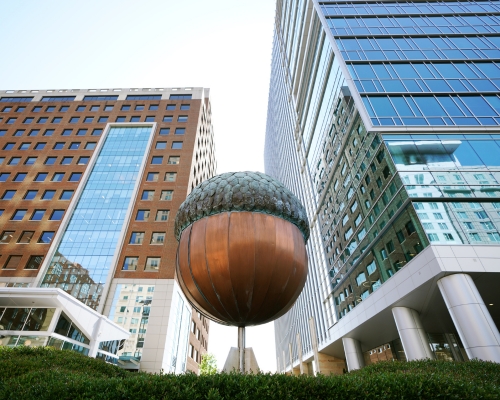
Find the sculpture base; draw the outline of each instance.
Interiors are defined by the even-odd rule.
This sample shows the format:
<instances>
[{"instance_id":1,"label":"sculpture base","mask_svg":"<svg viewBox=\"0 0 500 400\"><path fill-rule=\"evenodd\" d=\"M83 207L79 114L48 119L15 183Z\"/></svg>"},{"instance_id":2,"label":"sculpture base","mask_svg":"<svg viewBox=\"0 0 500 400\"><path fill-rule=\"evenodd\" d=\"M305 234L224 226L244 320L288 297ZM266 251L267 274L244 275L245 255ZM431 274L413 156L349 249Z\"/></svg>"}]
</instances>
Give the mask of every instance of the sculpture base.
<instances>
[{"instance_id":1,"label":"sculpture base","mask_svg":"<svg viewBox=\"0 0 500 400\"><path fill-rule=\"evenodd\" d=\"M228 373L234 370L239 372L239 349L236 347L231 347L223 368L224 372ZM257 373L259 370L258 364L254 353L252 348L248 347L250 348L245 348L245 373Z\"/></svg>"}]
</instances>

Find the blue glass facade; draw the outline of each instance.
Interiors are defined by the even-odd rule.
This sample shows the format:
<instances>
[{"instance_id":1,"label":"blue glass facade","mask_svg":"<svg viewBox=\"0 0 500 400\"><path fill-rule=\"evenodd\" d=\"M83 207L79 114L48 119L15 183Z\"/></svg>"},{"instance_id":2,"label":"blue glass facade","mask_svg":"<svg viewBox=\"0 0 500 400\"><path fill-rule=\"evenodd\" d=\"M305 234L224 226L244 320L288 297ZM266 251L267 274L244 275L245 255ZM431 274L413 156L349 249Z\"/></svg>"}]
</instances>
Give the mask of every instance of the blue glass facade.
<instances>
[{"instance_id":1,"label":"blue glass facade","mask_svg":"<svg viewBox=\"0 0 500 400\"><path fill-rule=\"evenodd\" d=\"M276 342L278 362L288 365L298 360L296 333L302 338L302 354L309 352L308 317L314 319L320 345L327 342L333 326L431 244L498 244L500 239L500 135L495 131L500 123L500 1L390 1L315 1L312 11L296 0L278 0L266 139L266 171L283 182L303 200L308 211L313 234L308 250L311 275L301 296L292 310L276 322ZM320 233L317 242L313 232Z\"/></svg>"},{"instance_id":2,"label":"blue glass facade","mask_svg":"<svg viewBox=\"0 0 500 400\"><path fill-rule=\"evenodd\" d=\"M148 145L152 131L152 127L111 127L86 183L73 213L41 284L42 287L59 287L95 310L99 305L103 288L111 268L113 268L112 261L116 252L123 226L127 222L125 218L133 197L134 189L140 174L140 170L143 160L147 153Z\"/></svg>"}]
</instances>

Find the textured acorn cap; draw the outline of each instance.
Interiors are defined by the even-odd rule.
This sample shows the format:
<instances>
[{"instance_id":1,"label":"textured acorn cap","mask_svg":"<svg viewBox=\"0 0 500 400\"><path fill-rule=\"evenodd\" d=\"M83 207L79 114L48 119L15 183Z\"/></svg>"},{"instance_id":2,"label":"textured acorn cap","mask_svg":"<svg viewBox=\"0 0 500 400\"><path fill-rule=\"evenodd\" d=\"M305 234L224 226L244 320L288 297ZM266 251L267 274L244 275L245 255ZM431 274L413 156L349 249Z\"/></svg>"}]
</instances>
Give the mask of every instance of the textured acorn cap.
<instances>
[{"instance_id":1,"label":"textured acorn cap","mask_svg":"<svg viewBox=\"0 0 500 400\"><path fill-rule=\"evenodd\" d=\"M301 231L306 242L310 234L309 225L305 209L297 197L281 183L268 175L258 172L233 172L220 174L205 181L193 189L186 199L179 208L175 221L174 234L179 242L183 230L196 221L205 217L226 212L242 211L255 212L273 215L293 223Z\"/></svg>"}]
</instances>

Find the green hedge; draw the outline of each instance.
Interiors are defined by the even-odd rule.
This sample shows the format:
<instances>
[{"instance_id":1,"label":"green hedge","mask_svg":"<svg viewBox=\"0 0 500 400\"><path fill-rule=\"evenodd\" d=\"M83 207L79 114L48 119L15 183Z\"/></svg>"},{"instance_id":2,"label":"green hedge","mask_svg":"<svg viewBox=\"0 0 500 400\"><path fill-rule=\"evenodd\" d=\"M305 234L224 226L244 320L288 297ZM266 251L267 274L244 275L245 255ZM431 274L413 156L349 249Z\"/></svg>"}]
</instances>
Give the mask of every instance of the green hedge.
<instances>
[{"instance_id":1,"label":"green hedge","mask_svg":"<svg viewBox=\"0 0 500 400\"><path fill-rule=\"evenodd\" d=\"M220 399L336 399L340 400L353 399L500 399L500 364L476 361L461 363L425 361L403 363L397 362L383 362L343 376L294 377L277 374L240 375L236 373L199 376L193 374L175 375L157 375L142 373L131 373L98 360L92 359L73 352L55 350L48 348L32 348L20 347L12 349L0 347L0 399L54 399L58 400L69 399L191 399L215 400Z\"/></svg>"}]
</instances>

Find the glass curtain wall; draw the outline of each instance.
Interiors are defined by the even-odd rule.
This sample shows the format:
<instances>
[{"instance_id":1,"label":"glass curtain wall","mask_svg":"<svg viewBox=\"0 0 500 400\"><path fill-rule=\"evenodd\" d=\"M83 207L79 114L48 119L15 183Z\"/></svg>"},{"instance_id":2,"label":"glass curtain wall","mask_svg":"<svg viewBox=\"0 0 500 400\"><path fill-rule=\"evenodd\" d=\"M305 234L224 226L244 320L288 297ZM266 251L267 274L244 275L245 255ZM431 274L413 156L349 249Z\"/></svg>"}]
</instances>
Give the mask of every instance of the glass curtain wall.
<instances>
[{"instance_id":1,"label":"glass curtain wall","mask_svg":"<svg viewBox=\"0 0 500 400\"><path fill-rule=\"evenodd\" d=\"M55 254L41 283L41 287L59 287L95 310L99 305L103 288L112 265L112 261L118 245L121 231L126 222L125 217L130 204L143 160L147 153L147 147L152 131L152 127L111 127L75 208Z\"/></svg>"}]
</instances>

